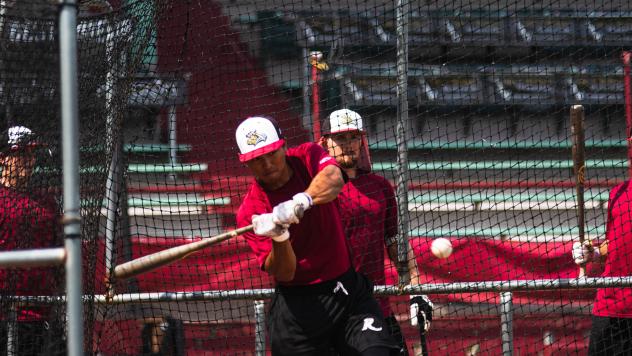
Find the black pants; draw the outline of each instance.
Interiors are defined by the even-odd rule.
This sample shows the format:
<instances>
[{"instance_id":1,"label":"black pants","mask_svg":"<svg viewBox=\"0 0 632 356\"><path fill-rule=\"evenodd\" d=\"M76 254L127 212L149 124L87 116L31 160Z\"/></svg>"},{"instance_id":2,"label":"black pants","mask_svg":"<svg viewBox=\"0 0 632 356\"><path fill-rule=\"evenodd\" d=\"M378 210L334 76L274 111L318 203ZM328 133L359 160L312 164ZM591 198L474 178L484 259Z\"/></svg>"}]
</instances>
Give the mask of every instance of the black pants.
<instances>
[{"instance_id":1,"label":"black pants","mask_svg":"<svg viewBox=\"0 0 632 356\"><path fill-rule=\"evenodd\" d=\"M351 270L333 280L314 285L295 287L285 287L279 286L271 304L268 324L273 355L331 355L332 348L341 355L388 354L390 349L399 350L384 322L381 310L372 293L372 286L366 277Z\"/></svg>"},{"instance_id":2,"label":"black pants","mask_svg":"<svg viewBox=\"0 0 632 356\"><path fill-rule=\"evenodd\" d=\"M394 315L391 315L385 318L385 323L386 327L390 330L390 333L395 340L399 345L399 352L395 353L395 355L402 356L407 356L409 355L405 339L402 332L401 328Z\"/></svg>"},{"instance_id":3,"label":"black pants","mask_svg":"<svg viewBox=\"0 0 632 356\"><path fill-rule=\"evenodd\" d=\"M632 355L632 318L618 318L593 316L590 336L589 351L590 356Z\"/></svg>"}]
</instances>

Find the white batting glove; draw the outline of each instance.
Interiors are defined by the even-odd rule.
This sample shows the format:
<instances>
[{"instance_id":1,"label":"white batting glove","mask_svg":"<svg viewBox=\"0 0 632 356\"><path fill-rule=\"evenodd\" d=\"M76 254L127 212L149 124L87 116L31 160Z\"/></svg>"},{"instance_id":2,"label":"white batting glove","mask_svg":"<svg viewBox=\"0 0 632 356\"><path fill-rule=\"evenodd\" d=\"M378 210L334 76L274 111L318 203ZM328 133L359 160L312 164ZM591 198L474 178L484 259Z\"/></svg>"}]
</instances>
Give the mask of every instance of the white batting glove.
<instances>
[{"instance_id":1,"label":"white batting glove","mask_svg":"<svg viewBox=\"0 0 632 356\"><path fill-rule=\"evenodd\" d=\"M279 225L273 222L272 214L268 213L267 214L257 215L252 215L252 221L254 233L261 236L266 236L271 238L277 242L282 242L288 240L290 235L287 226Z\"/></svg>"},{"instance_id":2,"label":"white batting glove","mask_svg":"<svg viewBox=\"0 0 632 356\"><path fill-rule=\"evenodd\" d=\"M600 255L599 249L576 241L573 245L572 251L572 255L575 263L579 265L583 265L587 263L592 261L596 261L599 259Z\"/></svg>"},{"instance_id":3,"label":"white batting glove","mask_svg":"<svg viewBox=\"0 0 632 356\"><path fill-rule=\"evenodd\" d=\"M429 331L431 322L433 317L433 313L434 305L426 295L410 295L410 320L412 326L416 326L423 322L424 332Z\"/></svg>"},{"instance_id":4,"label":"white batting glove","mask_svg":"<svg viewBox=\"0 0 632 356\"><path fill-rule=\"evenodd\" d=\"M293 199L279 204L272 209L273 220L276 224L283 225L295 224L299 223L301 217L303 212L312 206L312 198L308 194L303 192L304 193L299 193L293 196Z\"/></svg>"}]
</instances>

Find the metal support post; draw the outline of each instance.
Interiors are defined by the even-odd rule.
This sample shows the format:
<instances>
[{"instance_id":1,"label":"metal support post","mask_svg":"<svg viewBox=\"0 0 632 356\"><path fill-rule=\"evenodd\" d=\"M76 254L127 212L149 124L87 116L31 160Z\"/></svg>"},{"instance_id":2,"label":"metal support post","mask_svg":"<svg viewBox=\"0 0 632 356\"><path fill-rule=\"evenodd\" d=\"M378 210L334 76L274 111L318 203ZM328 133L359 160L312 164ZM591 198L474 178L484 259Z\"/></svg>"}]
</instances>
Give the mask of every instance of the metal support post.
<instances>
[{"instance_id":1,"label":"metal support post","mask_svg":"<svg viewBox=\"0 0 632 356\"><path fill-rule=\"evenodd\" d=\"M513 311L512 292L500 292L501 301L500 306L501 328L501 335L503 356L509 356L513 355Z\"/></svg>"},{"instance_id":2,"label":"metal support post","mask_svg":"<svg viewBox=\"0 0 632 356\"><path fill-rule=\"evenodd\" d=\"M265 333L265 313L264 309L265 303L263 300L254 300L255 316L255 356L266 356Z\"/></svg>"},{"instance_id":3,"label":"metal support post","mask_svg":"<svg viewBox=\"0 0 632 356\"><path fill-rule=\"evenodd\" d=\"M63 192L64 214L63 219L66 254L66 286L67 292L68 356L83 356L83 332L82 277L80 197L79 190L79 141L78 100L77 21L77 5L75 0L60 0L59 23L59 35L61 98L63 182Z\"/></svg>"}]
</instances>

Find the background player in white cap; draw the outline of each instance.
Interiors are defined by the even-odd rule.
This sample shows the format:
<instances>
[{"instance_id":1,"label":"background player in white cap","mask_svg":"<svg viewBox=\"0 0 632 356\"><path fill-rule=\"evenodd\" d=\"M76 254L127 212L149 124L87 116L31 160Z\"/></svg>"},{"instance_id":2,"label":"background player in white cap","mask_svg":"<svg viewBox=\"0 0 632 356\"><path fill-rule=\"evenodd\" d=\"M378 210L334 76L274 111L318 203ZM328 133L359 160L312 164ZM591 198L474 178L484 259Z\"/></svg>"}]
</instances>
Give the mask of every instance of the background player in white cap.
<instances>
[{"instance_id":1,"label":"background player in white cap","mask_svg":"<svg viewBox=\"0 0 632 356\"><path fill-rule=\"evenodd\" d=\"M42 197L36 198L29 183L32 175L36 159L36 152L43 146L36 141L33 131L23 126L13 126L4 132L0 140L0 212L0 250L7 250L45 248L61 244L61 230L57 223L56 207L44 201ZM62 331L53 327L59 323L52 323L49 307L24 306L17 309L17 343L15 351L20 355L47 355L64 354L65 343L61 335ZM27 270L0 270L0 291L6 295L50 295L58 285L53 268L32 268ZM7 354L7 323L8 305L2 303L0 313L0 354Z\"/></svg>"},{"instance_id":2,"label":"background player in white cap","mask_svg":"<svg viewBox=\"0 0 632 356\"><path fill-rule=\"evenodd\" d=\"M352 110L343 109L332 112L323 126L323 134L321 143L350 177L339 195L343 225L353 259L352 263L356 270L366 275L376 284L385 284L384 255L385 247L391 261L397 265L397 250L396 237L398 230L397 208L394 191L390 183L384 178L372 173L368 145L361 116ZM411 296L411 320L416 326L419 313L422 318L423 333L428 330L432 316L432 304L426 296ZM388 326L393 336L400 344L400 355L408 355L406 344L400 327L386 297L379 297L379 301ZM407 262L412 284L419 284L419 274L414 254L410 247Z\"/></svg>"},{"instance_id":3,"label":"background player in white cap","mask_svg":"<svg viewBox=\"0 0 632 356\"><path fill-rule=\"evenodd\" d=\"M273 120L262 117L251 117L242 122L236 130L236 139L240 150L239 159L249 167L255 178L237 213L238 228L253 223L255 232L244 235L256 256L261 268L276 278L276 292L271 304L268 321L273 355L329 355L333 349L341 355L387 355L397 349L396 343L386 329L378 303L372 296L372 286L369 280L352 270L336 199L345 182L345 175L336 162L322 147L314 143L306 143L294 148L288 148L279 128ZM298 210L304 210L303 217Z\"/></svg>"}]
</instances>

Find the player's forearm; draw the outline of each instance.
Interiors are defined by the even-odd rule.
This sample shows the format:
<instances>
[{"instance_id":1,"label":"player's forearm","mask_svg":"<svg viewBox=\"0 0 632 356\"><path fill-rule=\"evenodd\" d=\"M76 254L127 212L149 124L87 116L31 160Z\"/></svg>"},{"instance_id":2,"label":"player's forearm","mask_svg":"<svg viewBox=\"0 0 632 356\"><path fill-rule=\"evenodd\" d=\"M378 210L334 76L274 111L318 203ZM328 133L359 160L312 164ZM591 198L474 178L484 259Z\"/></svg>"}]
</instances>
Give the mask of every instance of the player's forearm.
<instances>
[{"instance_id":1,"label":"player's forearm","mask_svg":"<svg viewBox=\"0 0 632 356\"><path fill-rule=\"evenodd\" d=\"M410 283L414 285L415 284L419 284L419 272L413 248L409 245L407 256L407 264L410 277ZM399 265L398 258L398 247L396 243L394 243L387 247L387 252L390 260L394 262L397 265ZM400 269L401 268L397 268L399 274Z\"/></svg>"},{"instance_id":2,"label":"player's forearm","mask_svg":"<svg viewBox=\"0 0 632 356\"><path fill-rule=\"evenodd\" d=\"M409 271L410 275L410 281L411 285L414 285L419 284L419 273L418 266L417 264L415 255L412 246L409 246L408 250L408 254L407 258Z\"/></svg>"},{"instance_id":3,"label":"player's forearm","mask_svg":"<svg viewBox=\"0 0 632 356\"><path fill-rule=\"evenodd\" d=\"M324 204L335 200L342 189L344 185L344 179L340 168L332 165L326 167L316 175L307 189L306 192L312 199L314 205Z\"/></svg>"},{"instance_id":4,"label":"player's forearm","mask_svg":"<svg viewBox=\"0 0 632 356\"><path fill-rule=\"evenodd\" d=\"M273 242L273 247L265 262L265 270L270 274L274 276L277 281L286 282L293 280L296 269L296 258L293 249L289 240L282 242Z\"/></svg>"}]
</instances>

